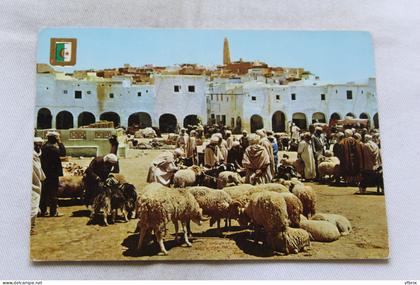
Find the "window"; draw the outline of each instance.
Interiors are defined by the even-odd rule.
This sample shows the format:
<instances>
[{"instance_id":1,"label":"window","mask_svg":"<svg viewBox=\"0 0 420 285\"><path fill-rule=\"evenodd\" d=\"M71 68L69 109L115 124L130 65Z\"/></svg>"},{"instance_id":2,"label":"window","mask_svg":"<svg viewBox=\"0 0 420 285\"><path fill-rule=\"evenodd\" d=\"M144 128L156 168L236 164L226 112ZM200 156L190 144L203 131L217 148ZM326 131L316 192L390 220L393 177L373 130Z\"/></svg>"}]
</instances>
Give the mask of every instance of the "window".
<instances>
[{"instance_id":1,"label":"window","mask_svg":"<svg viewBox=\"0 0 420 285\"><path fill-rule=\"evenodd\" d=\"M140 97L141 97L142 93L141 92L137 92L137 96Z\"/></svg>"},{"instance_id":2,"label":"window","mask_svg":"<svg viewBox=\"0 0 420 285\"><path fill-rule=\"evenodd\" d=\"M229 101L229 97L226 97L226 101L228 102Z\"/></svg>"},{"instance_id":3,"label":"window","mask_svg":"<svg viewBox=\"0 0 420 285\"><path fill-rule=\"evenodd\" d=\"M291 100L296 100L296 95L297 94L293 93L291 95Z\"/></svg>"},{"instance_id":4,"label":"window","mask_svg":"<svg viewBox=\"0 0 420 285\"><path fill-rule=\"evenodd\" d=\"M146 92L147 94L149 90L147 88Z\"/></svg>"},{"instance_id":5,"label":"window","mask_svg":"<svg viewBox=\"0 0 420 285\"><path fill-rule=\"evenodd\" d=\"M68 90L63 90L64 95L65 94L68 94Z\"/></svg>"},{"instance_id":6,"label":"window","mask_svg":"<svg viewBox=\"0 0 420 285\"><path fill-rule=\"evenodd\" d=\"M256 96L252 96L251 99L252 101L256 101Z\"/></svg>"},{"instance_id":7,"label":"window","mask_svg":"<svg viewBox=\"0 0 420 285\"><path fill-rule=\"evenodd\" d=\"M280 100L280 95L276 95L276 100Z\"/></svg>"},{"instance_id":8,"label":"window","mask_svg":"<svg viewBox=\"0 0 420 285\"><path fill-rule=\"evenodd\" d=\"M337 95L338 91L337 88L335 91L337 92L335 92Z\"/></svg>"},{"instance_id":9,"label":"window","mask_svg":"<svg viewBox=\"0 0 420 285\"><path fill-rule=\"evenodd\" d=\"M226 115L222 115L222 124L225 125L226 125Z\"/></svg>"},{"instance_id":10,"label":"window","mask_svg":"<svg viewBox=\"0 0 420 285\"><path fill-rule=\"evenodd\" d=\"M220 115L216 115L216 122L219 123L220 123Z\"/></svg>"},{"instance_id":11,"label":"window","mask_svg":"<svg viewBox=\"0 0 420 285\"><path fill-rule=\"evenodd\" d=\"M216 95L216 101L219 101L219 97L220 96Z\"/></svg>"},{"instance_id":12,"label":"window","mask_svg":"<svg viewBox=\"0 0 420 285\"><path fill-rule=\"evenodd\" d=\"M352 91L351 90L347 90L346 95L347 93L347 99L350 100L352 99Z\"/></svg>"},{"instance_id":13,"label":"window","mask_svg":"<svg viewBox=\"0 0 420 285\"><path fill-rule=\"evenodd\" d=\"M112 93L110 93L109 96L109 98L114 98L114 94Z\"/></svg>"},{"instance_id":14,"label":"window","mask_svg":"<svg viewBox=\"0 0 420 285\"><path fill-rule=\"evenodd\" d=\"M90 94L91 94L91 91L90 90L85 93Z\"/></svg>"},{"instance_id":15,"label":"window","mask_svg":"<svg viewBox=\"0 0 420 285\"><path fill-rule=\"evenodd\" d=\"M365 91L361 90L361 94L363 94L363 92Z\"/></svg>"},{"instance_id":16,"label":"window","mask_svg":"<svg viewBox=\"0 0 420 285\"><path fill-rule=\"evenodd\" d=\"M180 92L181 86L179 85L174 85L174 92Z\"/></svg>"},{"instance_id":17,"label":"window","mask_svg":"<svg viewBox=\"0 0 420 285\"><path fill-rule=\"evenodd\" d=\"M75 99L82 99L82 91L75 91Z\"/></svg>"},{"instance_id":18,"label":"window","mask_svg":"<svg viewBox=\"0 0 420 285\"><path fill-rule=\"evenodd\" d=\"M211 94L211 100L213 100L213 94Z\"/></svg>"},{"instance_id":19,"label":"window","mask_svg":"<svg viewBox=\"0 0 420 285\"><path fill-rule=\"evenodd\" d=\"M195 92L195 86L193 85L189 85L188 88L188 92Z\"/></svg>"},{"instance_id":20,"label":"window","mask_svg":"<svg viewBox=\"0 0 420 285\"><path fill-rule=\"evenodd\" d=\"M220 95L220 100L223 101L223 95Z\"/></svg>"},{"instance_id":21,"label":"window","mask_svg":"<svg viewBox=\"0 0 420 285\"><path fill-rule=\"evenodd\" d=\"M46 87L46 90L50 89L48 88L50 87Z\"/></svg>"},{"instance_id":22,"label":"window","mask_svg":"<svg viewBox=\"0 0 420 285\"><path fill-rule=\"evenodd\" d=\"M325 94L321 94L321 100L324 101L325 101Z\"/></svg>"}]
</instances>

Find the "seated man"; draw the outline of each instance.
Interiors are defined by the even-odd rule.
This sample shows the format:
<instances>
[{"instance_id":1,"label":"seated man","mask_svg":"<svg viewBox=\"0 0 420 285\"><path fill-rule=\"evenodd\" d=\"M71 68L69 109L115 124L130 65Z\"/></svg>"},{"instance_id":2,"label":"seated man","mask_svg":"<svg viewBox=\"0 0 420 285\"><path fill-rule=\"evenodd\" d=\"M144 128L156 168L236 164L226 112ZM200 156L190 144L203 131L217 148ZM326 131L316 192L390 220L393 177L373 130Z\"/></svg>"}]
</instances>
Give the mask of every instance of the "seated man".
<instances>
[{"instance_id":1,"label":"seated man","mask_svg":"<svg viewBox=\"0 0 420 285\"><path fill-rule=\"evenodd\" d=\"M118 158L114 153L110 153L104 156L100 156L93 159L88 167L85 171L83 180L85 185L86 192L85 199L85 203L87 207L91 206L96 195L98 190L97 189L100 182L104 182L108 177L110 173L117 173L120 171L116 168L118 164Z\"/></svg>"},{"instance_id":2,"label":"seated man","mask_svg":"<svg viewBox=\"0 0 420 285\"><path fill-rule=\"evenodd\" d=\"M165 151L160 154L153 160L151 165L149 169L147 180L148 183L157 182L165 186L169 186L171 184L174 173L178 170L177 161L182 157L184 153L183 153L182 149L178 148L173 151Z\"/></svg>"}]
</instances>

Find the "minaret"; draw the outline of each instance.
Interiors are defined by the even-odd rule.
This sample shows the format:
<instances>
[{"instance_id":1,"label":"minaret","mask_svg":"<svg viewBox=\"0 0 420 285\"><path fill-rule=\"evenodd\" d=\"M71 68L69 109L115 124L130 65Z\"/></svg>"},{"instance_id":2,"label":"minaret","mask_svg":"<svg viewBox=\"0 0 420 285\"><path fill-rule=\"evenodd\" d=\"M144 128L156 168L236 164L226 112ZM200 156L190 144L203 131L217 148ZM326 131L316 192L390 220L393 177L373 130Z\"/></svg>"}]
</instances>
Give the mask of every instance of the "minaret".
<instances>
[{"instance_id":1,"label":"minaret","mask_svg":"<svg viewBox=\"0 0 420 285\"><path fill-rule=\"evenodd\" d=\"M229 45L228 40L225 36L224 40L223 57L223 64L226 65L230 64L231 63L230 56Z\"/></svg>"}]
</instances>

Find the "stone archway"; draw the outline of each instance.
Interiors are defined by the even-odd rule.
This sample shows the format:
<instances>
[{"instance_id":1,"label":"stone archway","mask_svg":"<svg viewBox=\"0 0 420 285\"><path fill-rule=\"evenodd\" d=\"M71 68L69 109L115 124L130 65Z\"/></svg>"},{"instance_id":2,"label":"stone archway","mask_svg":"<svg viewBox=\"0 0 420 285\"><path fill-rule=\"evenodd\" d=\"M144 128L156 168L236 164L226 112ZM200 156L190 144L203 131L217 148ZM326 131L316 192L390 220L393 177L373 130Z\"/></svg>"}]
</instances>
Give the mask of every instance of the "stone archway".
<instances>
[{"instance_id":1,"label":"stone archway","mask_svg":"<svg viewBox=\"0 0 420 285\"><path fill-rule=\"evenodd\" d=\"M83 112L79 114L78 119L78 127L87 126L87 125L95 123L96 119L94 114L90 112Z\"/></svg>"},{"instance_id":2,"label":"stone archway","mask_svg":"<svg viewBox=\"0 0 420 285\"><path fill-rule=\"evenodd\" d=\"M105 112L100 115L100 120L104 120L113 122L114 124L114 128L116 128L120 126L120 117L117 113L113 112Z\"/></svg>"},{"instance_id":3,"label":"stone archway","mask_svg":"<svg viewBox=\"0 0 420 285\"><path fill-rule=\"evenodd\" d=\"M52 116L51 111L47 108L40 108L37 114L37 121L36 128L39 129L48 129L52 128Z\"/></svg>"},{"instance_id":4,"label":"stone archway","mask_svg":"<svg viewBox=\"0 0 420 285\"><path fill-rule=\"evenodd\" d=\"M320 112L317 112L312 115L312 123L317 123L315 122L322 123L326 123L326 118L324 113Z\"/></svg>"},{"instance_id":5,"label":"stone archway","mask_svg":"<svg viewBox=\"0 0 420 285\"><path fill-rule=\"evenodd\" d=\"M189 124L191 126L198 125L199 122L200 124L200 120L198 116L194 114L190 114L185 117L183 121L183 127L187 128Z\"/></svg>"},{"instance_id":6,"label":"stone archway","mask_svg":"<svg viewBox=\"0 0 420 285\"><path fill-rule=\"evenodd\" d=\"M331 113L330 120L330 124L333 122L335 122L341 119L341 116L337 113L333 113L332 115Z\"/></svg>"},{"instance_id":7,"label":"stone archway","mask_svg":"<svg viewBox=\"0 0 420 285\"><path fill-rule=\"evenodd\" d=\"M272 128L273 132L284 132L286 129L286 118L284 113L280 111L277 111L273 114L272 119Z\"/></svg>"},{"instance_id":8,"label":"stone archway","mask_svg":"<svg viewBox=\"0 0 420 285\"><path fill-rule=\"evenodd\" d=\"M294 113L292 117L292 122L302 130L306 130L307 128L307 122L306 115L303 113Z\"/></svg>"},{"instance_id":9,"label":"stone archway","mask_svg":"<svg viewBox=\"0 0 420 285\"><path fill-rule=\"evenodd\" d=\"M254 114L255 115L251 116L250 123L251 129L251 133L253 133L260 129L262 129L264 126L263 119L260 115Z\"/></svg>"},{"instance_id":10,"label":"stone archway","mask_svg":"<svg viewBox=\"0 0 420 285\"><path fill-rule=\"evenodd\" d=\"M58 113L56 117L56 128L59 129L69 129L74 127L73 116L69 111L62 111Z\"/></svg>"},{"instance_id":11,"label":"stone archway","mask_svg":"<svg viewBox=\"0 0 420 285\"><path fill-rule=\"evenodd\" d=\"M355 118L357 117L352 113L350 112L346 114L346 117L350 117Z\"/></svg>"},{"instance_id":12,"label":"stone archway","mask_svg":"<svg viewBox=\"0 0 420 285\"><path fill-rule=\"evenodd\" d=\"M152 127L152 121L151 117L148 113L144 112L138 112L131 114L128 119L128 126L129 128L132 127L139 129L143 129L147 127Z\"/></svg>"},{"instance_id":13,"label":"stone archway","mask_svg":"<svg viewBox=\"0 0 420 285\"><path fill-rule=\"evenodd\" d=\"M159 128L162 134L163 133L173 133L176 131L177 125L177 120L175 116L175 115L167 113L162 115L161 115L159 119Z\"/></svg>"}]
</instances>

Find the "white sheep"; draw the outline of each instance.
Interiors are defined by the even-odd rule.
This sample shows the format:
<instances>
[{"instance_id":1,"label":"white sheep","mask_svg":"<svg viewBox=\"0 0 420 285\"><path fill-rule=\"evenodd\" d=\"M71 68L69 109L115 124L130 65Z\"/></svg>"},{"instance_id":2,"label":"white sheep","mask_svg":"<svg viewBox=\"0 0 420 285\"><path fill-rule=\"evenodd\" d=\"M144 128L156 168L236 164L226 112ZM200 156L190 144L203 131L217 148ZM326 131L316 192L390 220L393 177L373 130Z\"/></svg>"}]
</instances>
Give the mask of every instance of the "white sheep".
<instances>
[{"instance_id":1,"label":"white sheep","mask_svg":"<svg viewBox=\"0 0 420 285\"><path fill-rule=\"evenodd\" d=\"M303 183L299 182L300 183L295 183L291 191L295 195L299 198L302 203L303 207L303 215L309 218L316 213L316 205L317 199L316 192L309 186L304 186Z\"/></svg>"},{"instance_id":2,"label":"white sheep","mask_svg":"<svg viewBox=\"0 0 420 285\"><path fill-rule=\"evenodd\" d=\"M267 243L271 248L274 251L287 249L287 244L286 239L284 236L288 222L288 218L286 202L280 193L264 191L262 192L258 192L251 195L250 200L245 210L245 214L249 217L253 224L256 231L258 231L259 227L263 227L266 234L266 239ZM283 241L283 244L276 242L278 240Z\"/></svg>"},{"instance_id":3,"label":"white sheep","mask_svg":"<svg viewBox=\"0 0 420 285\"><path fill-rule=\"evenodd\" d=\"M352 227L350 222L347 218L343 216L338 214L333 214L319 213L310 218L313 220L322 220L327 221L331 223L336 226L341 234L342 235L347 235L352 231Z\"/></svg>"},{"instance_id":4,"label":"white sheep","mask_svg":"<svg viewBox=\"0 0 420 285\"><path fill-rule=\"evenodd\" d=\"M223 189L224 187L236 185L241 184L245 181L244 180L239 174L239 173L231 171L223 171L221 172L220 172L217 178L217 189Z\"/></svg>"},{"instance_id":5,"label":"white sheep","mask_svg":"<svg viewBox=\"0 0 420 285\"><path fill-rule=\"evenodd\" d=\"M295 254L305 250L310 246L310 236L308 232L304 230L299 228L295 228L287 227L284 234L280 234L274 238L275 248L279 248L285 244L288 246L283 250L286 254L293 253ZM285 237L286 241L283 240Z\"/></svg>"},{"instance_id":6,"label":"white sheep","mask_svg":"<svg viewBox=\"0 0 420 285\"><path fill-rule=\"evenodd\" d=\"M301 218L300 217L303 212L303 207L302 203L298 197L293 194L289 192L285 193L280 193L285 200L287 207L288 216L290 221L290 226L295 227L299 227L300 222Z\"/></svg>"},{"instance_id":7,"label":"white sheep","mask_svg":"<svg viewBox=\"0 0 420 285\"><path fill-rule=\"evenodd\" d=\"M174 175L173 179L174 187L183 188L187 187L188 186L193 186L197 184L197 176L201 175L203 173L202 168L201 168L197 166L192 166L186 169L184 169L178 170Z\"/></svg>"},{"instance_id":8,"label":"white sheep","mask_svg":"<svg viewBox=\"0 0 420 285\"><path fill-rule=\"evenodd\" d=\"M340 176L340 162L338 158L333 156L331 152L327 151L325 156L321 156L319 159L318 168L318 172L321 179L324 179L327 175L330 179L335 178Z\"/></svg>"},{"instance_id":9,"label":"white sheep","mask_svg":"<svg viewBox=\"0 0 420 285\"><path fill-rule=\"evenodd\" d=\"M327 221L317 220L301 220L300 225L300 227L308 232L310 236L311 240L322 242L331 242L336 240L340 238L340 233L336 226L333 224Z\"/></svg>"},{"instance_id":10,"label":"white sheep","mask_svg":"<svg viewBox=\"0 0 420 285\"><path fill-rule=\"evenodd\" d=\"M212 225L215 220L217 223L217 228L220 229L220 219L229 219L233 218L235 219L239 218L240 210L242 206L239 202L232 199L228 193L222 190L217 190L202 186L192 187L187 189L192 193L199 205L203 210L203 214L211 217L210 224Z\"/></svg>"},{"instance_id":11,"label":"white sheep","mask_svg":"<svg viewBox=\"0 0 420 285\"><path fill-rule=\"evenodd\" d=\"M281 193L288 193L289 191L289 189L285 186L281 184L277 183L265 183L267 184L262 184L254 185L254 187L255 191L259 191L261 190L265 191L269 191Z\"/></svg>"},{"instance_id":12,"label":"white sheep","mask_svg":"<svg viewBox=\"0 0 420 285\"><path fill-rule=\"evenodd\" d=\"M202 211L194 197L187 189L172 189L164 186L158 183L153 183L146 186L145 192L141 195L137 209L137 215L139 219L138 226L140 233L138 245L138 250L142 248L144 237L153 231L158 242L162 253L168 255L163 242L164 233L166 233L166 224L171 221L175 224L175 240L178 240L178 221L180 221L184 234L184 238L187 245L192 246L188 239L186 225L191 220L200 225L203 220Z\"/></svg>"}]
</instances>

